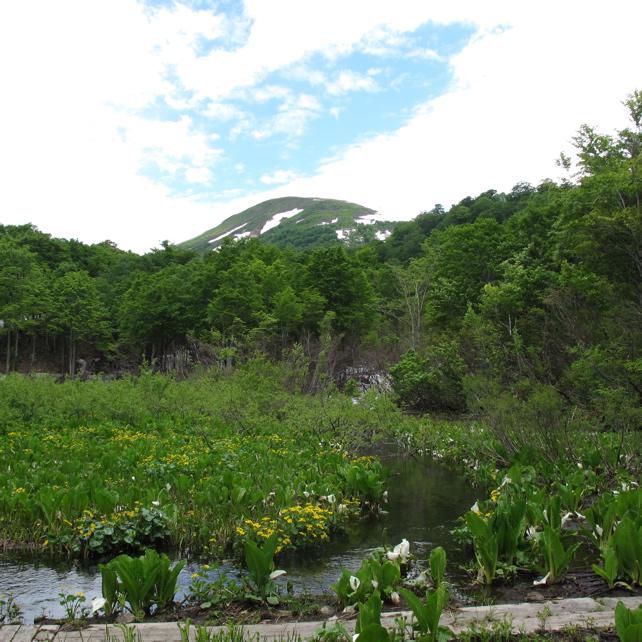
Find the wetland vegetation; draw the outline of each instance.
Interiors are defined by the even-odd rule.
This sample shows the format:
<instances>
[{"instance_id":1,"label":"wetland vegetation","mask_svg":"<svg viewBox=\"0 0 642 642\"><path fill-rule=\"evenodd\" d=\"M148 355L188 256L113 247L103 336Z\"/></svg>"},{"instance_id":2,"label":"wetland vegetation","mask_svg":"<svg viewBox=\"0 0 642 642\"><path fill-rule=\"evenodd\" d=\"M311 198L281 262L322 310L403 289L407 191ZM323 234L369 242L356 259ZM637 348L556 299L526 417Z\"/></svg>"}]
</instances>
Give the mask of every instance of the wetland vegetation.
<instances>
[{"instance_id":1,"label":"wetland vegetation","mask_svg":"<svg viewBox=\"0 0 642 642\"><path fill-rule=\"evenodd\" d=\"M294 551L319 554L355 521L381 516L392 483L379 456L388 449L445 463L465 476L480 498L464 510L452 536L468 554L469 579L487 599L501 599L501 587L515 587L514 596L639 593L642 580L642 266L642 95L637 91L627 100L632 126L608 137L583 126L577 137L579 173L560 184L518 185L508 195L490 191L444 210L440 206L397 228L390 238L357 248L321 247L302 253L253 240L224 243L219 251L202 256L167 245L141 258L106 244L91 246L50 237L28 226L0 228L0 313L6 374L0 382L0 542L5 554L102 562L104 618L127 610L139 619L177 614L174 598L179 569L163 554L213 565L226 558L247 569L232 578L196 570L183 605L206 619L226 618L253 604L255 613L306 610L281 576L279 565ZM402 541L383 541L361 564L336 577L336 605L357 609L361 640L384 639L378 619L382 605L404 602L415 612L416 639L440 639L439 618L453 584L452 573L440 569L451 551L431 545L420 557ZM82 598L73 593L60 596L69 620L88 617ZM0 596L2 622L18 617L14 600ZM635 627L635 617L619 610L622 627ZM68 378L36 373L37 369L67 372Z\"/></svg>"}]
</instances>

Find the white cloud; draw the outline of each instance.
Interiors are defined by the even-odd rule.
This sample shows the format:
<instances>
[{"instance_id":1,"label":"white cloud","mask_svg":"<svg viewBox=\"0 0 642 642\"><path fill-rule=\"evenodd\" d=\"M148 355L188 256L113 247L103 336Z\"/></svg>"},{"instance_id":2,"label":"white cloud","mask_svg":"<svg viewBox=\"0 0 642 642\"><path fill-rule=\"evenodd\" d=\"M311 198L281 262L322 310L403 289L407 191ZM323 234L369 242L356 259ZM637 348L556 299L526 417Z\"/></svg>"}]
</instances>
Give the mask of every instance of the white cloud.
<instances>
[{"instance_id":1,"label":"white cloud","mask_svg":"<svg viewBox=\"0 0 642 642\"><path fill-rule=\"evenodd\" d=\"M310 94L300 94L295 96L291 94L279 105L277 112L274 116L268 119L250 133L255 140L262 140L278 134L282 134L294 138L302 136L309 122L320 116L322 109L319 100Z\"/></svg>"},{"instance_id":2,"label":"white cloud","mask_svg":"<svg viewBox=\"0 0 642 642\"><path fill-rule=\"evenodd\" d=\"M295 180L273 194L319 194L356 201L396 218L409 218L438 202L448 204L491 188L508 189L521 180L538 181L559 174L553 162L561 149L568 149L571 137L583 121L608 129L624 125L625 113L619 102L640 83L636 32L642 9L621 0L606 7L600 3L566 3L553 7L552 3L518 3L498 19L495 15L479 16L486 27L450 62L455 81L445 94L418 106L406 124L397 131L350 145L335 157L324 161L313 176ZM490 28L495 20L508 28Z\"/></svg>"},{"instance_id":3,"label":"white cloud","mask_svg":"<svg viewBox=\"0 0 642 642\"><path fill-rule=\"evenodd\" d=\"M191 167L185 170L185 178L188 183L206 185L212 182L214 176L211 170L206 167Z\"/></svg>"},{"instance_id":4,"label":"white cloud","mask_svg":"<svg viewBox=\"0 0 642 642\"><path fill-rule=\"evenodd\" d=\"M243 111L234 105L222 102L215 102L209 101L203 113L204 116L215 120L226 121L242 118L247 115Z\"/></svg>"},{"instance_id":5,"label":"white cloud","mask_svg":"<svg viewBox=\"0 0 642 642\"><path fill-rule=\"evenodd\" d=\"M483 27L498 23L515 13L514 3L509 0L482 3L477 0L457 0L449 2L431 3L420 0L398 0L394 3L384 0L333 0L302 2L298 0L245 0L245 18L252 26L246 42L240 48L233 50L215 49L205 56L193 57L176 65L176 72L183 86L194 92L199 97L217 100L238 90L256 85L271 72L301 64L312 54L320 53L330 60L359 49L373 52L375 47L390 48L405 40L404 32L412 31L429 20L439 25L465 21Z\"/></svg>"},{"instance_id":6,"label":"white cloud","mask_svg":"<svg viewBox=\"0 0 642 642\"><path fill-rule=\"evenodd\" d=\"M174 174L180 170L201 169L212 164L223 151L211 146L212 136L194 130L192 120L189 116L182 116L178 121L157 121L136 117L122 117L119 127L130 153L137 157L140 167L152 161L165 171Z\"/></svg>"},{"instance_id":7,"label":"white cloud","mask_svg":"<svg viewBox=\"0 0 642 642\"><path fill-rule=\"evenodd\" d=\"M327 83L326 88L329 94L334 95L339 95L354 91L367 91L371 92L376 91L378 87L374 77L377 73L360 74L347 69L338 74L334 81Z\"/></svg>"},{"instance_id":8,"label":"white cloud","mask_svg":"<svg viewBox=\"0 0 642 642\"><path fill-rule=\"evenodd\" d=\"M0 59L4 61L0 78L4 98L0 102L0 182L0 209L3 223L33 222L48 233L95 242L110 238L124 247L144 250L166 238L175 238L179 218L204 218L207 207L191 200L172 196L168 190L139 174L146 163L155 162L171 172L210 164L219 152L193 128L190 119L173 122L149 121L135 114L159 96L174 96L175 88L166 78L165 60L187 55L189 38L213 35L215 18L209 23L201 13L194 17L177 5L176 20L165 20L163 12L149 14L135 0L113 0L108 3L89 0L38 1L27 3L16 0L0 3Z\"/></svg>"},{"instance_id":9,"label":"white cloud","mask_svg":"<svg viewBox=\"0 0 642 642\"><path fill-rule=\"evenodd\" d=\"M291 181L296 178L297 175L296 172L289 170L278 170L270 174L265 174L261 176L260 181L267 185L282 184Z\"/></svg>"},{"instance_id":10,"label":"white cloud","mask_svg":"<svg viewBox=\"0 0 642 642\"><path fill-rule=\"evenodd\" d=\"M444 57L436 50L431 48L413 48L404 55L408 58L417 59L433 60L440 61L444 61Z\"/></svg>"},{"instance_id":11,"label":"white cloud","mask_svg":"<svg viewBox=\"0 0 642 642\"><path fill-rule=\"evenodd\" d=\"M536 181L555 172L553 161L583 120L604 128L622 124L621 98L640 85L638 31L642 8L629 0L540 2L459 0L436 2L421 0L331 0L303 2L296 0L246 0L244 14L233 19L175 2L170 8L147 9L137 0L33 0L6 0L0 4L0 90L0 209L3 223L33 222L50 233L97 242L109 237L123 247L143 250L165 238L179 241L203 231L223 218L270 196L294 194L348 198L395 216L409 217L439 201L445 204L491 187L506 189L521 179ZM211 181L222 149L195 117L152 121L144 110L163 101L179 111L196 109L201 117L232 123L230 137L251 133L266 138L276 133L299 137L323 111L316 97L287 90L268 99L278 100L276 115L265 123L229 102L247 95L272 71L304 69L314 53L336 61L341 53L380 50L381 54L409 46L406 35L428 21L442 25L465 21L477 28L477 36L449 62L454 79L446 94L415 107L410 118L399 130L350 145L305 179L281 169L282 186L216 206L176 194L139 174L150 162L198 184ZM342 70L337 63L334 73L310 72L310 84L359 85L355 78L338 83ZM234 46L224 50L215 44L223 41ZM237 188L219 194L233 197Z\"/></svg>"},{"instance_id":12,"label":"white cloud","mask_svg":"<svg viewBox=\"0 0 642 642\"><path fill-rule=\"evenodd\" d=\"M289 88L277 85L267 85L269 86L262 87L246 92L245 95L249 100L253 100L257 102L265 102L276 99L289 99L291 92Z\"/></svg>"}]
</instances>

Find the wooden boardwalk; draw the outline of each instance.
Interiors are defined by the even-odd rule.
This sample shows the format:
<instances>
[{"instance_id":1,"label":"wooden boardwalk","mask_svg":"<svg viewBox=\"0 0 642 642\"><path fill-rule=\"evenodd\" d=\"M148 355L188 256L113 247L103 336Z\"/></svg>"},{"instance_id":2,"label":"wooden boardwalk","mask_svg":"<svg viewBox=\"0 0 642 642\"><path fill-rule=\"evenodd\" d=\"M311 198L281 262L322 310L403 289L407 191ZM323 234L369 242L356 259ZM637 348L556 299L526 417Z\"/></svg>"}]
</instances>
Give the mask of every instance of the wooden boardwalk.
<instances>
[{"instance_id":1,"label":"wooden boardwalk","mask_svg":"<svg viewBox=\"0 0 642 642\"><path fill-rule=\"evenodd\" d=\"M489 629L500 624L509 624L514 632L561 631L568 627L600 629L612 628L614 624L614 609L619 600L614 598L575 598L537 603L510 604L491 606L465 607L447 611L442 618L442 624L451 627L455 633L475 627ZM123 630L116 625L91 625L81 630L69 631L58 625L0 625L0 642L104 642L107 636L111 639L123 640ZM295 622L279 624L256 624L243 627L247 639L266 641L279 640L297 634L304 638L309 637L322 626L323 621L311 622ZM181 642L179 627L174 623L145 623L128 625L135 628L139 642ZM382 614L382 623L389 627L393 626L395 618L404 616L410 619L410 613L401 611ZM627 607L634 608L642 604L642 597L626 597L621 599ZM354 630L354 619L342 622L350 632ZM212 631L222 631L227 627L207 627ZM195 629L191 626L190 639L194 639Z\"/></svg>"}]
</instances>

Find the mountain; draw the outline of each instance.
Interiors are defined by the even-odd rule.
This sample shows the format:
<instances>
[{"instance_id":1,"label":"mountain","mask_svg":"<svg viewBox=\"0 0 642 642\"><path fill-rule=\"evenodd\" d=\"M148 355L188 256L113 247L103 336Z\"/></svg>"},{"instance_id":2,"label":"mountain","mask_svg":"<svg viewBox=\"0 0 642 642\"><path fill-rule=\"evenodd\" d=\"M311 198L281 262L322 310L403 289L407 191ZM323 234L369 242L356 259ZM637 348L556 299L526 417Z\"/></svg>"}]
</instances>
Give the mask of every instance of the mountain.
<instances>
[{"instance_id":1,"label":"mountain","mask_svg":"<svg viewBox=\"0 0 642 642\"><path fill-rule=\"evenodd\" d=\"M216 248L227 238L251 238L260 236L266 241L283 248L288 247L301 250L341 243L352 246L377 239L383 240L390 234L396 223L374 220L375 211L360 205L345 201L319 198L285 197L265 201L226 219L215 227L178 246L203 253Z\"/></svg>"}]
</instances>

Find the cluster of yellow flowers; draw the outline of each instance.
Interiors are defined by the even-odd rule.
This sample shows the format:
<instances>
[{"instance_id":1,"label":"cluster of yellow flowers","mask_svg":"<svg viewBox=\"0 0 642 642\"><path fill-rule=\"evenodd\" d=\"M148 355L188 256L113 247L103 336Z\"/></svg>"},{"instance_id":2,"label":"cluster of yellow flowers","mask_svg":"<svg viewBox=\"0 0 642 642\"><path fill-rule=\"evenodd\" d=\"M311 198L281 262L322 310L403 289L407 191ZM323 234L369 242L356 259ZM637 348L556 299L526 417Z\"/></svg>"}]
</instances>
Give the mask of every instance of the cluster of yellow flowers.
<instances>
[{"instance_id":1,"label":"cluster of yellow flowers","mask_svg":"<svg viewBox=\"0 0 642 642\"><path fill-rule=\"evenodd\" d=\"M88 434L95 434L98 432L97 428L93 427L82 426L78 430L79 433Z\"/></svg>"},{"instance_id":2,"label":"cluster of yellow flowers","mask_svg":"<svg viewBox=\"0 0 642 642\"><path fill-rule=\"evenodd\" d=\"M81 517L75 520L73 527L82 539L90 539L101 523L104 526L120 524L138 517L143 507L140 502L135 502L133 508L124 510L117 510L108 515L97 515L92 511L87 509L83 510ZM66 523L71 526L71 523L65 520Z\"/></svg>"},{"instance_id":3,"label":"cluster of yellow flowers","mask_svg":"<svg viewBox=\"0 0 642 642\"><path fill-rule=\"evenodd\" d=\"M329 531L332 523L333 511L329 508L325 508L315 504L308 503L302 506L297 505L283 509L280 513L281 519L290 527L294 529L298 537L312 541L319 540L324 541L329 539Z\"/></svg>"},{"instance_id":4,"label":"cluster of yellow flowers","mask_svg":"<svg viewBox=\"0 0 642 642\"><path fill-rule=\"evenodd\" d=\"M166 464L175 465L181 467L188 467L194 460L184 453L169 453L162 458L162 461Z\"/></svg>"},{"instance_id":5,"label":"cluster of yellow flowers","mask_svg":"<svg viewBox=\"0 0 642 642\"><path fill-rule=\"evenodd\" d=\"M308 503L302 505L296 505L282 509L276 517L264 517L257 521L250 519L245 519L242 525L235 528L238 537L243 539L248 538L260 541L267 539L276 534L278 543L277 552L289 546L297 546L327 541L329 537L329 532L333 524L335 513L331 508L325 508L316 504Z\"/></svg>"},{"instance_id":6,"label":"cluster of yellow flowers","mask_svg":"<svg viewBox=\"0 0 642 642\"><path fill-rule=\"evenodd\" d=\"M61 436L58 434L53 433L49 433L43 437L43 441L60 447L64 447Z\"/></svg>"},{"instance_id":7,"label":"cluster of yellow flowers","mask_svg":"<svg viewBox=\"0 0 642 642\"><path fill-rule=\"evenodd\" d=\"M369 455L365 455L352 459L351 462L353 464L362 464L368 466L378 461L375 457Z\"/></svg>"},{"instance_id":8,"label":"cluster of yellow flowers","mask_svg":"<svg viewBox=\"0 0 642 642\"><path fill-rule=\"evenodd\" d=\"M125 429L115 429L112 434L111 440L115 442L134 442L148 438L146 434L142 432L132 431Z\"/></svg>"}]
</instances>

